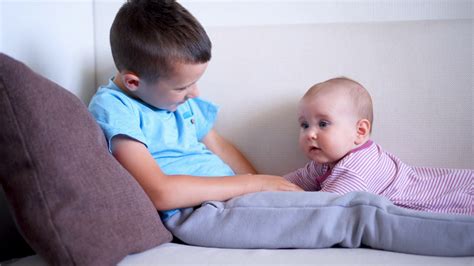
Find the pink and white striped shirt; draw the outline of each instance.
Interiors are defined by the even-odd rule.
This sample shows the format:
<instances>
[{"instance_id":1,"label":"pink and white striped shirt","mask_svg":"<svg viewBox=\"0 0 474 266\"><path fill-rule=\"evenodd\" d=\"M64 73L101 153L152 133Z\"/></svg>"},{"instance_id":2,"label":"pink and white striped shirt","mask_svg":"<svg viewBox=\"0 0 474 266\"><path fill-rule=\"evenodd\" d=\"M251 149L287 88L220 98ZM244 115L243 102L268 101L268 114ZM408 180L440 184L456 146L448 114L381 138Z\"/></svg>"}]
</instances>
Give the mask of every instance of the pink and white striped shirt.
<instances>
[{"instance_id":1,"label":"pink and white striped shirt","mask_svg":"<svg viewBox=\"0 0 474 266\"><path fill-rule=\"evenodd\" d=\"M351 151L336 164L331 170L327 164L320 164L310 161L306 166L284 176L287 180L298 185L306 191L318 191L333 192L339 194L345 194L352 191L366 191L387 197L396 205L412 209L425 211L474 215L474 169L456 169L434 168L412 167L402 162L396 157L389 153L383 151L380 146L370 140L363 145Z\"/></svg>"}]
</instances>

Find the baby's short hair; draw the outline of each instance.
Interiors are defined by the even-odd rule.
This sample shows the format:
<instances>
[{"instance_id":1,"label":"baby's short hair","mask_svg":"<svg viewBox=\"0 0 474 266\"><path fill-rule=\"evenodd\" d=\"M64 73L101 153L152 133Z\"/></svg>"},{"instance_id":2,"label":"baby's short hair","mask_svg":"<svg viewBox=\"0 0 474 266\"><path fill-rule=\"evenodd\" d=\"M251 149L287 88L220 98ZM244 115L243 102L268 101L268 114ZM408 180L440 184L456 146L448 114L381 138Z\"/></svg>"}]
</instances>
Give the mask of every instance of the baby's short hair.
<instances>
[{"instance_id":1,"label":"baby's short hair","mask_svg":"<svg viewBox=\"0 0 474 266\"><path fill-rule=\"evenodd\" d=\"M336 86L340 89L342 89L347 92L349 96L352 100L359 119L366 119L370 121L371 125L373 125L374 116L373 113L373 105L371 97L369 93L365 88L365 87L358 82L346 77L339 77L333 78L317 84L312 87L306 92L305 96L312 94L320 88L327 85Z\"/></svg>"},{"instance_id":2,"label":"baby's short hair","mask_svg":"<svg viewBox=\"0 0 474 266\"><path fill-rule=\"evenodd\" d=\"M148 81L155 81L161 76L167 75L172 70L175 63L186 63L195 64L208 62L211 57L211 42L203 27L191 13L174 0L128 0L119 10L110 29L110 42L114 61L118 71L128 70Z\"/></svg>"}]
</instances>

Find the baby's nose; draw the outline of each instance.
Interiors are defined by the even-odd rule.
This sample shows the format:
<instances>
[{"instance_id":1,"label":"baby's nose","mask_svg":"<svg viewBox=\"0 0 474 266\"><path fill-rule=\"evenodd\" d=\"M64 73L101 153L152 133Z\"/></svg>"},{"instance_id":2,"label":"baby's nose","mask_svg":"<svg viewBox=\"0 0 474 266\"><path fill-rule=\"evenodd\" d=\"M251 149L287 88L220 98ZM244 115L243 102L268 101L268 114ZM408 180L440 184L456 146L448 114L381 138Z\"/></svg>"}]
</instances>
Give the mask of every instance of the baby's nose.
<instances>
[{"instance_id":1,"label":"baby's nose","mask_svg":"<svg viewBox=\"0 0 474 266\"><path fill-rule=\"evenodd\" d=\"M308 130L307 133L307 139L309 140L313 140L317 139L317 132L314 130Z\"/></svg>"}]
</instances>

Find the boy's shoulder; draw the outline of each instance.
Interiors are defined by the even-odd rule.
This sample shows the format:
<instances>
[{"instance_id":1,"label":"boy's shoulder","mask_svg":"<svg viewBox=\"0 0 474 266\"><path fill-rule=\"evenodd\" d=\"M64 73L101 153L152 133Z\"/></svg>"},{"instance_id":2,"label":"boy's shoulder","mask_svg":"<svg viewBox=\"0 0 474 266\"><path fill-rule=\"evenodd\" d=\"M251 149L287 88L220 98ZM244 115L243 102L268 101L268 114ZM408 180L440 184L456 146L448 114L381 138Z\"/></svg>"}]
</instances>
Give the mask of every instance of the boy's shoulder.
<instances>
[{"instance_id":1,"label":"boy's shoulder","mask_svg":"<svg viewBox=\"0 0 474 266\"><path fill-rule=\"evenodd\" d=\"M94 93L93 99L96 98L117 98L122 99L120 98L126 99L131 97L129 96L120 90L116 84L114 83L112 79L110 79L108 83L99 87L95 94Z\"/></svg>"}]
</instances>

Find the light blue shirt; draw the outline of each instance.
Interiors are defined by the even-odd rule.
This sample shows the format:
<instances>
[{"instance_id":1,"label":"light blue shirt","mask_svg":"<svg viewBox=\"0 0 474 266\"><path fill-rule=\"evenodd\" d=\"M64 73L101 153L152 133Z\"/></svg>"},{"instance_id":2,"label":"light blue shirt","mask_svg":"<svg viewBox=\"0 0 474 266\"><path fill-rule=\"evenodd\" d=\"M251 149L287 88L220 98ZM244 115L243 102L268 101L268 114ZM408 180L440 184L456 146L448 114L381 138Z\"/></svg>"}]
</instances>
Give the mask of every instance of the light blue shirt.
<instances>
[{"instance_id":1,"label":"light blue shirt","mask_svg":"<svg viewBox=\"0 0 474 266\"><path fill-rule=\"evenodd\" d=\"M190 99L178 107L176 111L171 112L153 107L137 99L131 98L121 91L111 79L107 86L101 86L89 104L89 109L104 132L111 151L111 141L114 136L124 135L143 143L147 148L164 173L169 175L180 174L199 176L225 176L234 175L232 169L208 149L201 141L212 128L218 112L218 106L199 98ZM164 220L178 211L178 210L172 210L161 213Z\"/></svg>"}]
</instances>

